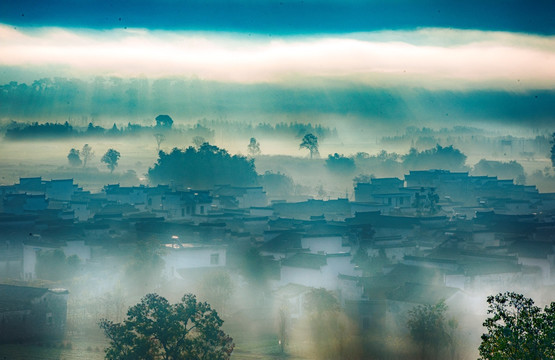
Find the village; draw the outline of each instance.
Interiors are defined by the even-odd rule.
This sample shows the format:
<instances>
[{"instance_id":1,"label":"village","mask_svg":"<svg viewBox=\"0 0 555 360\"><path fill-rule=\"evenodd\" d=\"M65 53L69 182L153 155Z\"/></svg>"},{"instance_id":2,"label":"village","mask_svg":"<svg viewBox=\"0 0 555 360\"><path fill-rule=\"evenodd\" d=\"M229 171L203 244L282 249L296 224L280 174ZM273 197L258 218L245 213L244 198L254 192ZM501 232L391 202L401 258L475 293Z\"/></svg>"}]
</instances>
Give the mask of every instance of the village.
<instances>
[{"instance_id":1,"label":"village","mask_svg":"<svg viewBox=\"0 0 555 360\"><path fill-rule=\"evenodd\" d=\"M485 296L510 289L534 292L537 303L548 303L555 287L555 193L539 193L535 186L523 185L489 176L471 176L466 172L428 170L411 172L403 178L376 178L354 185L354 199L308 199L294 202L287 199L269 199L263 186L239 187L223 185L207 190L184 189L167 185L126 187L113 184L96 193L84 190L71 179L20 178L19 183L0 187L0 247L0 288L1 343L63 337L66 331L76 331L86 318L110 317L120 321L128 302L151 291L183 293L216 270L226 274L234 288L224 286L219 298L207 296L224 316L249 309L287 307L288 321L303 318L305 297L311 290L323 288L336 296L344 313L360 331L406 332L406 313L416 305L444 302L463 330L471 319L485 317ZM93 297L92 293L112 295L111 310L91 310L90 303L82 304L71 297ZM121 265L134 262L143 269L138 278L117 278ZM49 258L44 254L59 254L58 261L65 264L57 275L44 267ZM156 266L136 259L140 253L156 255L160 260ZM249 288L250 300L233 300L231 295L245 293ZM88 291L73 289L76 276Z\"/></svg>"}]
</instances>

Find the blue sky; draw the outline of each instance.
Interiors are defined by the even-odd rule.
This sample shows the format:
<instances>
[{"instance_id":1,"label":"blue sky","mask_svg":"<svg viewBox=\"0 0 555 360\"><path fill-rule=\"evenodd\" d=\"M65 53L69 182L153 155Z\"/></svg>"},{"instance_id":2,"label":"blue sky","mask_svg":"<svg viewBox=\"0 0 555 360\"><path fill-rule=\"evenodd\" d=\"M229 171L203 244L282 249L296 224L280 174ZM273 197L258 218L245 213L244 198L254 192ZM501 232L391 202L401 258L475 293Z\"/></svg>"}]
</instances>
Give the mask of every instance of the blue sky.
<instances>
[{"instance_id":1,"label":"blue sky","mask_svg":"<svg viewBox=\"0 0 555 360\"><path fill-rule=\"evenodd\" d=\"M332 0L316 1L312 0L300 1L251 1L223 0L188 1L166 0L151 1L139 0L67 0L63 1L5 0L0 3L0 22L20 26L52 26L106 29L126 27L135 27L153 29L221 31L251 32L277 34L362 32L389 29L411 29L421 27L433 27L521 32L552 35L555 31L553 16L555 12L555 1L489 0L444 1L434 0L419 0L344 1Z\"/></svg>"}]
</instances>

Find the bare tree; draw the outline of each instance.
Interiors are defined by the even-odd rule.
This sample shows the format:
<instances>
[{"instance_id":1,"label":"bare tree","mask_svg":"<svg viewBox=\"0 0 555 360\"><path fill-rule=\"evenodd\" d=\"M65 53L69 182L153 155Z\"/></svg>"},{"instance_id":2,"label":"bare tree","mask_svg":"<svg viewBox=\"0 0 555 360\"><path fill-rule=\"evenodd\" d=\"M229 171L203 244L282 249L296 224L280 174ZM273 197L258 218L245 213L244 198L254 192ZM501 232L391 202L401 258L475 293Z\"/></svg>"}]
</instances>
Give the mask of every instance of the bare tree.
<instances>
[{"instance_id":1,"label":"bare tree","mask_svg":"<svg viewBox=\"0 0 555 360\"><path fill-rule=\"evenodd\" d=\"M154 136L156 140L157 146L157 152L161 151L160 150L161 143L165 141L166 139L165 135L164 135L160 133L155 133Z\"/></svg>"},{"instance_id":2,"label":"bare tree","mask_svg":"<svg viewBox=\"0 0 555 360\"><path fill-rule=\"evenodd\" d=\"M80 153L83 163L83 167L85 167L88 161L94 158L94 152L89 144L85 144L82 149Z\"/></svg>"},{"instance_id":3,"label":"bare tree","mask_svg":"<svg viewBox=\"0 0 555 360\"><path fill-rule=\"evenodd\" d=\"M261 153L260 146L259 142L253 137L251 137L250 140L250 142L248 146L248 152L251 157L253 157L260 154Z\"/></svg>"}]
</instances>

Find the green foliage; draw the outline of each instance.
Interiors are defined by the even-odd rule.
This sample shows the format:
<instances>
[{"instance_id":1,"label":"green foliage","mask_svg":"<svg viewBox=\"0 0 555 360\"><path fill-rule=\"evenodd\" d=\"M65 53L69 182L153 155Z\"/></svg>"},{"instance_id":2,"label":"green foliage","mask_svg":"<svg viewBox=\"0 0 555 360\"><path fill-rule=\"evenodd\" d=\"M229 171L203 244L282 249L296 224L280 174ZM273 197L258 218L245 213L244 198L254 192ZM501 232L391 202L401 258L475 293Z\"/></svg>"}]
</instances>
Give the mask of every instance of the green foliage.
<instances>
[{"instance_id":1,"label":"green foliage","mask_svg":"<svg viewBox=\"0 0 555 360\"><path fill-rule=\"evenodd\" d=\"M291 177L288 176L279 172L275 173L273 172L267 171L263 174L258 177L258 181L261 186L263 186L268 195L274 197L285 197L293 194L294 187L294 183Z\"/></svg>"},{"instance_id":2,"label":"green foliage","mask_svg":"<svg viewBox=\"0 0 555 360\"><path fill-rule=\"evenodd\" d=\"M436 214L438 210L439 195L436 193L434 188L428 189L427 191L423 188L421 188L420 191L415 193L415 198L412 204L413 207L417 209L417 214L420 215L424 214L426 208L426 212L431 215Z\"/></svg>"},{"instance_id":3,"label":"green foliage","mask_svg":"<svg viewBox=\"0 0 555 360\"><path fill-rule=\"evenodd\" d=\"M488 331L482 335L482 341L479 347L480 359L486 360L527 359L538 360L555 358L555 302L553 302L542 311L539 307L535 306L533 300L513 292L507 292L487 297L488 307L488 313L493 315L484 321L483 325Z\"/></svg>"},{"instance_id":4,"label":"green foliage","mask_svg":"<svg viewBox=\"0 0 555 360\"><path fill-rule=\"evenodd\" d=\"M407 324L409 328L411 336L416 343L420 345L423 359L428 359L437 357L441 348L447 346L451 340L446 325L445 314L447 307L443 300L433 305L428 304L416 306L408 312L408 319Z\"/></svg>"},{"instance_id":5,"label":"green foliage","mask_svg":"<svg viewBox=\"0 0 555 360\"><path fill-rule=\"evenodd\" d=\"M17 123L14 122L12 126L6 130L5 138L12 139L35 138L50 138L69 137L73 136L77 133L67 121L63 124L45 122L47 123L41 124L35 122L31 124Z\"/></svg>"},{"instance_id":6,"label":"green foliage","mask_svg":"<svg viewBox=\"0 0 555 360\"><path fill-rule=\"evenodd\" d=\"M118 166L118 162L120 157L120 153L116 150L115 150L111 148L106 152L101 159L101 162L105 163L108 168L112 173L117 166Z\"/></svg>"},{"instance_id":7,"label":"green foliage","mask_svg":"<svg viewBox=\"0 0 555 360\"><path fill-rule=\"evenodd\" d=\"M335 153L334 155L328 155L328 159L326 161L325 165L327 169L333 172L344 174L350 174L355 171L356 167L354 159L349 157L346 157L342 154Z\"/></svg>"},{"instance_id":8,"label":"green foliage","mask_svg":"<svg viewBox=\"0 0 555 360\"><path fill-rule=\"evenodd\" d=\"M320 315L328 311L337 311L340 309L338 300L334 294L330 291L324 288L313 288L306 294L304 304L305 310L309 313L315 313Z\"/></svg>"},{"instance_id":9,"label":"green foliage","mask_svg":"<svg viewBox=\"0 0 555 360\"><path fill-rule=\"evenodd\" d=\"M81 262L79 258L75 255L73 255L66 257L63 251L59 249L53 250L40 250L36 256L35 272L38 278L54 281L64 280L74 276L79 269Z\"/></svg>"},{"instance_id":10,"label":"green foliage","mask_svg":"<svg viewBox=\"0 0 555 360\"><path fill-rule=\"evenodd\" d=\"M310 156L311 160L314 156L318 157L319 156L319 152L318 147L319 149L318 139L316 136L311 133L305 135L304 136L300 145L299 148L305 148L309 150L310 152Z\"/></svg>"},{"instance_id":11,"label":"green foliage","mask_svg":"<svg viewBox=\"0 0 555 360\"><path fill-rule=\"evenodd\" d=\"M168 115L158 115L155 119L156 123L156 127L168 129L171 129L173 124L173 119Z\"/></svg>"},{"instance_id":12,"label":"green foliage","mask_svg":"<svg viewBox=\"0 0 555 360\"><path fill-rule=\"evenodd\" d=\"M332 292L323 288L311 289L305 296L304 307L306 311L305 322L308 327L309 341L312 346L312 350L316 359L355 359L362 358L360 348L356 334L356 328L347 316L341 311L338 299Z\"/></svg>"},{"instance_id":13,"label":"green foliage","mask_svg":"<svg viewBox=\"0 0 555 360\"><path fill-rule=\"evenodd\" d=\"M524 169L521 164L515 161L504 162L481 159L474 167L473 172L475 175L490 176L497 176L504 179L515 179L517 184L524 184L525 180L525 174Z\"/></svg>"},{"instance_id":14,"label":"green foliage","mask_svg":"<svg viewBox=\"0 0 555 360\"><path fill-rule=\"evenodd\" d=\"M159 158L154 167L149 169L148 176L151 182L156 183L169 183L173 181L178 184L196 188L210 188L217 184L229 184L235 186L248 186L255 185L257 181L257 177L253 159L249 160L242 156L235 155L231 156L225 149L221 149L208 143L204 143L197 149L190 147L184 150L175 148L169 153L162 151L159 152Z\"/></svg>"},{"instance_id":15,"label":"green foliage","mask_svg":"<svg viewBox=\"0 0 555 360\"><path fill-rule=\"evenodd\" d=\"M68 154L67 156L70 166L75 167L80 166L82 163L82 161L80 157L80 153L78 149L72 148Z\"/></svg>"},{"instance_id":16,"label":"green foliage","mask_svg":"<svg viewBox=\"0 0 555 360\"><path fill-rule=\"evenodd\" d=\"M259 142L253 137L251 137L250 140L248 147L248 152L251 157L253 157L260 154L261 153L260 146Z\"/></svg>"},{"instance_id":17,"label":"green foliage","mask_svg":"<svg viewBox=\"0 0 555 360\"><path fill-rule=\"evenodd\" d=\"M410 149L409 153L402 157L405 169L412 170L440 169L453 170L465 170L466 155L452 146L444 147L437 145L435 147L430 149L424 150L420 152L414 148Z\"/></svg>"},{"instance_id":18,"label":"green foliage","mask_svg":"<svg viewBox=\"0 0 555 360\"><path fill-rule=\"evenodd\" d=\"M191 294L185 294L179 303L171 304L165 298L155 294L148 294L141 299L140 303L129 308L126 319L121 323L117 323L104 319L100 321L99 325L109 340L109 346L106 350L106 359L114 360L141 359L194 360L225 360L229 359L234 348L233 339L221 330L223 321L207 302L198 302L195 296Z\"/></svg>"}]
</instances>

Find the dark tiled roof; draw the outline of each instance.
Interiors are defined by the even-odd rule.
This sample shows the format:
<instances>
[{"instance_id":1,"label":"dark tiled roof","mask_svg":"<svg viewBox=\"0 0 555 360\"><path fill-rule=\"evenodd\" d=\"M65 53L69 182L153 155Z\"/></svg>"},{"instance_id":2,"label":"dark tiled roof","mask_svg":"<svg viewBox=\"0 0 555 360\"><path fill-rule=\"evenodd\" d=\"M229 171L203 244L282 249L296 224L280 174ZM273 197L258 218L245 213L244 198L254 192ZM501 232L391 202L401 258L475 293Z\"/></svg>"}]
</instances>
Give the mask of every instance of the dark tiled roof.
<instances>
[{"instance_id":1,"label":"dark tiled roof","mask_svg":"<svg viewBox=\"0 0 555 360\"><path fill-rule=\"evenodd\" d=\"M314 254L308 253L298 253L281 261L283 266L313 269L319 269L323 266L327 265L327 260L325 255Z\"/></svg>"},{"instance_id":2,"label":"dark tiled roof","mask_svg":"<svg viewBox=\"0 0 555 360\"><path fill-rule=\"evenodd\" d=\"M42 296L52 290L45 288L0 284L0 312L23 310L29 309L31 306L31 301ZM54 292L67 293L67 290L57 290Z\"/></svg>"},{"instance_id":3,"label":"dark tiled roof","mask_svg":"<svg viewBox=\"0 0 555 360\"><path fill-rule=\"evenodd\" d=\"M459 289L449 287L441 286L427 285L415 283L405 283L405 284L388 293L388 299L396 301L420 304L435 304L442 300L447 300L459 291Z\"/></svg>"}]
</instances>

